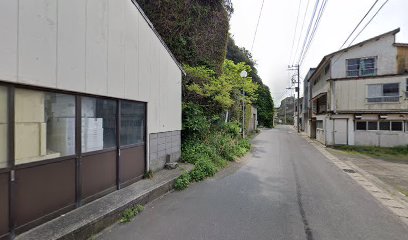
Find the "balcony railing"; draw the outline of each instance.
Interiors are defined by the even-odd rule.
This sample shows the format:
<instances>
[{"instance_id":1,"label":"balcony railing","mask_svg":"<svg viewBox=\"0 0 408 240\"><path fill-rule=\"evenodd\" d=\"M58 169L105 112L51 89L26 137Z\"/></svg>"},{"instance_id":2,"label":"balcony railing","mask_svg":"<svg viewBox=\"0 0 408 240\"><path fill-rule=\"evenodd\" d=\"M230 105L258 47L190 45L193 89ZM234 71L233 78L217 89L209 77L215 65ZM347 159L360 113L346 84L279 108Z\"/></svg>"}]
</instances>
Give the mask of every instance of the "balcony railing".
<instances>
[{"instance_id":1,"label":"balcony railing","mask_svg":"<svg viewBox=\"0 0 408 240\"><path fill-rule=\"evenodd\" d=\"M383 96L381 97L375 97L367 98L367 102L370 103L386 103L399 102L400 97L398 96Z\"/></svg>"}]
</instances>

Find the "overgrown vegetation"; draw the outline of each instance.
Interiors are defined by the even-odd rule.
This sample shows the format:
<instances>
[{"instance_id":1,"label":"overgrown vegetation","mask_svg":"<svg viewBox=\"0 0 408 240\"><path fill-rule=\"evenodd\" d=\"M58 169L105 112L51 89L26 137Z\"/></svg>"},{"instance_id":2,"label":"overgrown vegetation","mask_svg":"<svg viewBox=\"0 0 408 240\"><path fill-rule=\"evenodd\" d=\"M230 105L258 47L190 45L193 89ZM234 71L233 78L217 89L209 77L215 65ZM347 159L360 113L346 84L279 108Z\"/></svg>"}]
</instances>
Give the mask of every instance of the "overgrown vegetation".
<instances>
[{"instance_id":1,"label":"overgrown vegetation","mask_svg":"<svg viewBox=\"0 0 408 240\"><path fill-rule=\"evenodd\" d=\"M135 206L125 210L122 214L122 216L120 220L121 223L127 223L131 221L135 216L144 210L144 206L138 204L138 205Z\"/></svg>"},{"instance_id":2,"label":"overgrown vegetation","mask_svg":"<svg viewBox=\"0 0 408 240\"><path fill-rule=\"evenodd\" d=\"M273 127L274 103L269 89L266 85L262 83L262 80L259 76L256 68L256 64L252 57L251 53L247 50L245 48L241 48L237 46L230 35L228 39L227 52L227 59L231 60L235 63L245 62L252 70L249 74L253 81L259 85L259 86L256 92L257 96L257 100L253 103L257 106L258 115L258 119L259 125L270 128Z\"/></svg>"},{"instance_id":3,"label":"overgrown vegetation","mask_svg":"<svg viewBox=\"0 0 408 240\"><path fill-rule=\"evenodd\" d=\"M233 10L231 1L227 0L137 0L137 1L151 21L179 62L193 66L205 66L213 70L219 75L222 71L222 64L224 63L229 26L229 17Z\"/></svg>"},{"instance_id":4,"label":"overgrown vegetation","mask_svg":"<svg viewBox=\"0 0 408 240\"><path fill-rule=\"evenodd\" d=\"M261 125L268 127L272 127L273 103L269 90L262 82L255 67L255 62L247 50L237 47L228 33L230 16L233 12L231 0L136 0L140 5L178 61L183 64L186 75L183 79L182 85L183 105L182 160L196 165L191 173L185 173L176 180L175 187L179 190L185 189L192 181L200 181L215 174L218 170L226 166L228 162L244 155L250 148L250 142L240 136L241 129L248 129L251 115L250 109L252 105L258 106L258 120ZM244 70L249 73L249 77L243 78L239 75ZM241 125L243 115L246 119L246 126ZM242 109L243 105L247 107L244 114Z\"/></svg>"},{"instance_id":5,"label":"overgrown vegetation","mask_svg":"<svg viewBox=\"0 0 408 240\"><path fill-rule=\"evenodd\" d=\"M384 160L402 163L408 163L408 144L407 146L403 146L388 148L383 147L367 146L336 146L335 149L341 150L353 153L357 153L366 155L370 157Z\"/></svg>"},{"instance_id":6,"label":"overgrown vegetation","mask_svg":"<svg viewBox=\"0 0 408 240\"><path fill-rule=\"evenodd\" d=\"M176 190L182 190L188 187L191 182L196 182L204 180L205 178L213 176L216 172L226 166L229 161L233 161L238 157L245 155L250 149L251 145L248 139L243 139L240 135L240 125L236 122L222 123L217 117L209 118L201 105L190 103L183 105L183 137L184 141L182 147L182 157L183 161L194 164L195 168L189 173L185 173L176 180L175 186Z\"/></svg>"}]
</instances>

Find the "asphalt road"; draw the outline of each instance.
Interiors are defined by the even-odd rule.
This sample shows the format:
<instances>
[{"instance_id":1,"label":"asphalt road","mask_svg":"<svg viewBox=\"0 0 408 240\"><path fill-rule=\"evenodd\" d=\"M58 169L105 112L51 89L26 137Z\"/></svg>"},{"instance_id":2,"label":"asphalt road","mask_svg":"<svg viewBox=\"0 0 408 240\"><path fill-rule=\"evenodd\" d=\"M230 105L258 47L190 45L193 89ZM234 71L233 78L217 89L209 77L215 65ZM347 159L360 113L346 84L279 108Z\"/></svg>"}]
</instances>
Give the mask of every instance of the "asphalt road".
<instances>
[{"instance_id":1,"label":"asphalt road","mask_svg":"<svg viewBox=\"0 0 408 240\"><path fill-rule=\"evenodd\" d=\"M279 128L271 130L265 130L253 140L253 152L241 163L233 166L214 177L203 182L194 184L184 191L171 193L149 204L144 211L130 223L116 225L104 231L97 239L190 240L218 239L223 240L237 240L241 239L268 240L283 239L291 240L300 239L304 240L333 239L355 240L359 239L370 240L379 240L408 239L408 228L364 190L302 138L288 128Z\"/></svg>"}]
</instances>

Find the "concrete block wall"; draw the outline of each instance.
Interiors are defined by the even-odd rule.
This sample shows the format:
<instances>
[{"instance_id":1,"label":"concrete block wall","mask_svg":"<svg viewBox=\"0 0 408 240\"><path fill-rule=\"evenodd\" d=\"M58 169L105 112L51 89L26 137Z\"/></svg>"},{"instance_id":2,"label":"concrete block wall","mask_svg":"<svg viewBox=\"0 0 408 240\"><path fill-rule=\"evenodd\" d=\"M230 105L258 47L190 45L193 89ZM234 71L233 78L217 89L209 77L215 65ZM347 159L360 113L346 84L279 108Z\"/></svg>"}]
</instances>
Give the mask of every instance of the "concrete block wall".
<instances>
[{"instance_id":1,"label":"concrete block wall","mask_svg":"<svg viewBox=\"0 0 408 240\"><path fill-rule=\"evenodd\" d=\"M170 131L168 132L156 133L152 133L149 135L150 141L149 145L150 157L149 156L150 162L150 170L157 171L163 168L166 162L167 156L168 154L170 157L170 162L175 162L179 160L181 156L181 131Z\"/></svg>"}]
</instances>

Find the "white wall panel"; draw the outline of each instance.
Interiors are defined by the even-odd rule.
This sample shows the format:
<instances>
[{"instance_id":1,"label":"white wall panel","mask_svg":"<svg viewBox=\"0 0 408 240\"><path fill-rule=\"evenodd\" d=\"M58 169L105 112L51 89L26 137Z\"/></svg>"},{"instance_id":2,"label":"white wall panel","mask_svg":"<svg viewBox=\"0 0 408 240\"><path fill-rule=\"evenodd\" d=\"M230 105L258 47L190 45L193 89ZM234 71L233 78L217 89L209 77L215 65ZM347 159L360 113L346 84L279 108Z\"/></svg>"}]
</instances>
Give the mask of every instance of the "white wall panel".
<instances>
[{"instance_id":1,"label":"white wall panel","mask_svg":"<svg viewBox=\"0 0 408 240\"><path fill-rule=\"evenodd\" d=\"M0 0L0 65L0 79L4 80L13 81L13 82L17 81L17 49L18 9L18 1L14 0Z\"/></svg>"},{"instance_id":2,"label":"white wall panel","mask_svg":"<svg viewBox=\"0 0 408 240\"><path fill-rule=\"evenodd\" d=\"M125 85L125 67L124 69L125 61L125 5L124 1L108 0L109 11L108 46L108 95L116 97L123 97L124 93Z\"/></svg>"},{"instance_id":3,"label":"white wall panel","mask_svg":"<svg viewBox=\"0 0 408 240\"><path fill-rule=\"evenodd\" d=\"M160 98L159 99L159 120L160 118L159 127L159 131L162 132L166 131L166 129L169 129L168 126L169 125L171 116L167 115L170 111L168 110L172 107L169 103L168 94L169 96L169 91L171 91L169 84L168 75L169 69L169 65L166 58L165 59L165 54L166 54L164 49L160 49L160 64L159 93Z\"/></svg>"},{"instance_id":4,"label":"white wall panel","mask_svg":"<svg viewBox=\"0 0 408 240\"><path fill-rule=\"evenodd\" d=\"M151 40L154 36L154 35L147 23L140 14L139 17L139 47L140 50L139 55L139 69L138 73L139 73L138 77L139 81L139 98L143 101L148 100L149 96L149 92L144 89L149 89L150 84L153 79L151 81L147 80L152 76L152 68L155 64L151 51L152 42Z\"/></svg>"},{"instance_id":5,"label":"white wall panel","mask_svg":"<svg viewBox=\"0 0 408 240\"><path fill-rule=\"evenodd\" d=\"M148 106L148 120L149 133L181 130L181 71L159 39L147 23L139 11L130 0L0 0L0 81L17 82L40 86L147 102Z\"/></svg>"},{"instance_id":6,"label":"white wall panel","mask_svg":"<svg viewBox=\"0 0 408 240\"><path fill-rule=\"evenodd\" d=\"M18 77L20 82L32 84L36 84L41 86L56 87L56 60L57 14L57 1L53 0L19 0L19 37L18 41L19 49L19 70Z\"/></svg>"},{"instance_id":7,"label":"white wall panel","mask_svg":"<svg viewBox=\"0 0 408 240\"><path fill-rule=\"evenodd\" d=\"M86 8L87 6L86 1L80 0L60 0L58 3L58 30L57 45L58 49L57 76L57 87L61 89L84 92L85 90L85 78L86 74L85 63L86 50L85 46L86 42Z\"/></svg>"},{"instance_id":8,"label":"white wall panel","mask_svg":"<svg viewBox=\"0 0 408 240\"><path fill-rule=\"evenodd\" d=\"M160 61L156 61L160 59L160 49L161 43L157 38L153 38L151 42L152 44L152 50L151 54L153 59L156 60L154 66L149 66L152 70L152 74L149 79L150 83L149 106L149 132L159 132L160 120L159 100L160 96L160 83L159 85L160 77Z\"/></svg>"},{"instance_id":9,"label":"white wall panel","mask_svg":"<svg viewBox=\"0 0 408 240\"><path fill-rule=\"evenodd\" d=\"M87 17L86 50L86 91L90 93L103 95L107 95L107 50L108 28L108 8L107 0L87 0Z\"/></svg>"},{"instance_id":10,"label":"white wall panel","mask_svg":"<svg viewBox=\"0 0 408 240\"><path fill-rule=\"evenodd\" d=\"M132 99L139 99L139 87L138 70L139 52L139 44L138 40L139 24L139 14L130 1L125 4L127 4L127 10L125 15L126 19L126 24L125 51L125 98Z\"/></svg>"}]
</instances>

